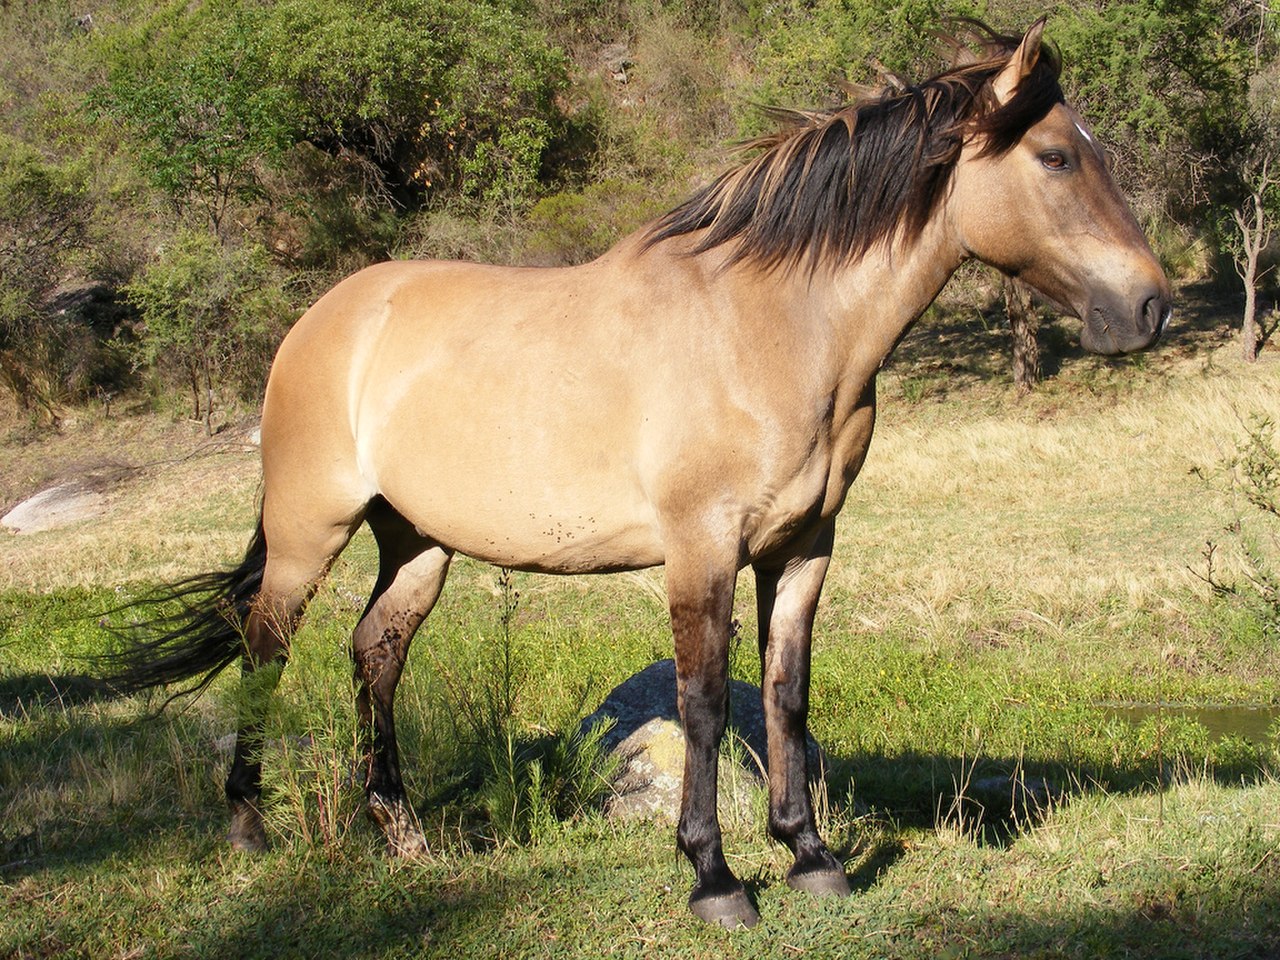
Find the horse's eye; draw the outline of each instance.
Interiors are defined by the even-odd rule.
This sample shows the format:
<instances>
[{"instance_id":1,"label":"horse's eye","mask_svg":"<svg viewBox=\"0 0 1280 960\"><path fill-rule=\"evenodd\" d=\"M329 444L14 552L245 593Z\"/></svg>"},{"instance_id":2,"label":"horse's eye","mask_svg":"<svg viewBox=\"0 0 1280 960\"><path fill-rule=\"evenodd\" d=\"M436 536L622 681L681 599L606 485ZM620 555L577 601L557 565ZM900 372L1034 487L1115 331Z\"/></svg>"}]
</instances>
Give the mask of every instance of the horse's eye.
<instances>
[{"instance_id":1,"label":"horse's eye","mask_svg":"<svg viewBox=\"0 0 1280 960\"><path fill-rule=\"evenodd\" d=\"M1040 161L1046 168L1052 171L1061 171L1069 168L1070 164L1064 152L1053 150L1043 152L1040 156Z\"/></svg>"}]
</instances>

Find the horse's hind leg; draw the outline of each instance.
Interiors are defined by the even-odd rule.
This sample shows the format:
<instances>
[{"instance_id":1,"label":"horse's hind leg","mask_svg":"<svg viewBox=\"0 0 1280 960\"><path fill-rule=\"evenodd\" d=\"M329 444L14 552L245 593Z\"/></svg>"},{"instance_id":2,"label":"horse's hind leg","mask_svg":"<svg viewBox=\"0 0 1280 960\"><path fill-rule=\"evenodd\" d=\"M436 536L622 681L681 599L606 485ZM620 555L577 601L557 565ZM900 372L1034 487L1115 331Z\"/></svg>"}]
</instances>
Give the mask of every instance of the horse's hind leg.
<instances>
[{"instance_id":1,"label":"horse's hind leg","mask_svg":"<svg viewBox=\"0 0 1280 960\"><path fill-rule=\"evenodd\" d=\"M352 637L358 717L363 733L366 755L366 790L369 814L385 833L390 853L404 857L426 852L426 841L407 800L401 775L394 724L393 697L403 669L411 639L437 600L453 553L422 536L386 502L377 498L370 506L367 519L379 546L380 566L378 579L366 610Z\"/></svg>"},{"instance_id":2,"label":"horse's hind leg","mask_svg":"<svg viewBox=\"0 0 1280 960\"><path fill-rule=\"evenodd\" d=\"M262 585L246 623L238 727L235 750L225 789L232 816L227 840L237 849L260 851L268 847L260 805L264 710L266 699L275 688L288 657L290 641L306 605L332 561L345 546L359 521L358 516L339 523L311 526L300 523L282 525L263 512L268 551Z\"/></svg>"},{"instance_id":3,"label":"horse's hind leg","mask_svg":"<svg viewBox=\"0 0 1280 960\"><path fill-rule=\"evenodd\" d=\"M850 891L843 867L827 848L817 831L808 784L806 733L812 630L817 603L830 558L834 530L827 524L812 541L773 564L756 564L760 643L763 671L762 693L767 725L770 834L793 852L795 860L786 880L791 887L819 894L847 895Z\"/></svg>"}]
</instances>

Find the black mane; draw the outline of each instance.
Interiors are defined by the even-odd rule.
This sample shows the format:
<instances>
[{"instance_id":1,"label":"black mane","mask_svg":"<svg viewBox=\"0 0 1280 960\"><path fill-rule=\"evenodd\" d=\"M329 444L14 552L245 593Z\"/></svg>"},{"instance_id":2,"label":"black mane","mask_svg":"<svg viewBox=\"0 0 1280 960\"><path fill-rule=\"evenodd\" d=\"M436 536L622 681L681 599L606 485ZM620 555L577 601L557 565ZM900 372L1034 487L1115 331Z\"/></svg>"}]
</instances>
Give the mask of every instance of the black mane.
<instances>
[{"instance_id":1,"label":"black mane","mask_svg":"<svg viewBox=\"0 0 1280 960\"><path fill-rule=\"evenodd\" d=\"M1018 48L1020 38L999 35L976 23L983 52L972 62L946 70L916 85L896 84L835 109L809 112L770 110L784 124L778 132L743 145L763 151L741 167L726 172L652 225L645 240L646 248L666 239L706 230L692 251L699 254L736 239L729 263L750 262L765 268L848 263L880 243L914 243L930 220L944 194L964 143L975 136L985 138L981 156L1005 154L1064 97L1059 84L1061 58L1045 45L1034 68L1005 105L998 105L990 85ZM956 50L966 49L958 39L947 38Z\"/></svg>"}]
</instances>

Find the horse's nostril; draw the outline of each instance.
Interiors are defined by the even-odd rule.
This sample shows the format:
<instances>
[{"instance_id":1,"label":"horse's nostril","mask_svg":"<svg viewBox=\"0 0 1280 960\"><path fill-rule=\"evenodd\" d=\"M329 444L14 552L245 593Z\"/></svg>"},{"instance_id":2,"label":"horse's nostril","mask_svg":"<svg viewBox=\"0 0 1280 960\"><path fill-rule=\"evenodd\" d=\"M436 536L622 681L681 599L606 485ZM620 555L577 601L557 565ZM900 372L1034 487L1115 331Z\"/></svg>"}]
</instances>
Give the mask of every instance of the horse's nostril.
<instances>
[{"instance_id":1,"label":"horse's nostril","mask_svg":"<svg viewBox=\"0 0 1280 960\"><path fill-rule=\"evenodd\" d=\"M1168 325L1172 315L1172 309L1162 296L1157 295L1148 298L1143 305L1142 315L1145 328L1150 331L1157 337L1162 336Z\"/></svg>"}]
</instances>

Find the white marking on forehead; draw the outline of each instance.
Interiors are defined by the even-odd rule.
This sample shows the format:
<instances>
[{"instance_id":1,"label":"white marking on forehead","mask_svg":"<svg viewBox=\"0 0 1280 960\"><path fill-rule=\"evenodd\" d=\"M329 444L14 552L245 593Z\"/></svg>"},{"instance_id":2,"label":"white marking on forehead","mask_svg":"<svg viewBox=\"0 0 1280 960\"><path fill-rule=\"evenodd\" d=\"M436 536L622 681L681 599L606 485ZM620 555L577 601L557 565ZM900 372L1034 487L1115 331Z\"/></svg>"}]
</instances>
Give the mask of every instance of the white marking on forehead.
<instances>
[{"instance_id":1,"label":"white marking on forehead","mask_svg":"<svg viewBox=\"0 0 1280 960\"><path fill-rule=\"evenodd\" d=\"M1080 122L1076 121L1074 124L1076 128L1085 139L1085 140L1091 144L1094 142L1092 137Z\"/></svg>"}]
</instances>

